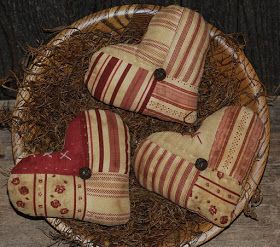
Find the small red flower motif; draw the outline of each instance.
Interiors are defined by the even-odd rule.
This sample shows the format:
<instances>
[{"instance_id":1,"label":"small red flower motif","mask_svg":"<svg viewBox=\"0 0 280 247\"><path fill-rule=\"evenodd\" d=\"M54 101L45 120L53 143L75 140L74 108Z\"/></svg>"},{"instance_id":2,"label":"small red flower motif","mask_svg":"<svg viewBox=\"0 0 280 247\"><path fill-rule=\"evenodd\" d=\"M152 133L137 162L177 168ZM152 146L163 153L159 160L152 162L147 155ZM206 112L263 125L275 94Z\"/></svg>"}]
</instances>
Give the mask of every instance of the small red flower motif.
<instances>
[{"instance_id":1,"label":"small red flower motif","mask_svg":"<svg viewBox=\"0 0 280 247\"><path fill-rule=\"evenodd\" d=\"M39 192L38 195L39 197L42 196L42 192Z\"/></svg>"},{"instance_id":2,"label":"small red flower motif","mask_svg":"<svg viewBox=\"0 0 280 247\"><path fill-rule=\"evenodd\" d=\"M20 182L20 180L17 176L15 179L14 177L11 183L15 185L18 185Z\"/></svg>"},{"instance_id":3,"label":"small red flower motif","mask_svg":"<svg viewBox=\"0 0 280 247\"><path fill-rule=\"evenodd\" d=\"M79 183L78 186L78 188L81 188L82 187Z\"/></svg>"},{"instance_id":4,"label":"small red flower motif","mask_svg":"<svg viewBox=\"0 0 280 247\"><path fill-rule=\"evenodd\" d=\"M217 176L220 180L221 179L224 177L224 173L219 171L217 172Z\"/></svg>"},{"instance_id":5,"label":"small red flower motif","mask_svg":"<svg viewBox=\"0 0 280 247\"><path fill-rule=\"evenodd\" d=\"M208 187L211 185L207 182L206 185Z\"/></svg>"},{"instance_id":6,"label":"small red flower motif","mask_svg":"<svg viewBox=\"0 0 280 247\"><path fill-rule=\"evenodd\" d=\"M211 205L209 209L209 212L213 215L217 213L217 208L213 205Z\"/></svg>"},{"instance_id":7,"label":"small red flower motif","mask_svg":"<svg viewBox=\"0 0 280 247\"><path fill-rule=\"evenodd\" d=\"M56 192L60 194L64 192L65 190L65 186L63 185L57 185L55 189L55 193Z\"/></svg>"},{"instance_id":8,"label":"small red flower motif","mask_svg":"<svg viewBox=\"0 0 280 247\"><path fill-rule=\"evenodd\" d=\"M17 207L24 208L25 207L25 203L22 201L17 201L16 203Z\"/></svg>"},{"instance_id":9,"label":"small red flower motif","mask_svg":"<svg viewBox=\"0 0 280 247\"><path fill-rule=\"evenodd\" d=\"M23 186L19 188L19 190L20 194L25 195L27 195L29 193L29 189L25 186Z\"/></svg>"},{"instance_id":10,"label":"small red flower motif","mask_svg":"<svg viewBox=\"0 0 280 247\"><path fill-rule=\"evenodd\" d=\"M222 216L220 219L220 223L222 224L226 224L228 221L228 216Z\"/></svg>"},{"instance_id":11,"label":"small red flower motif","mask_svg":"<svg viewBox=\"0 0 280 247\"><path fill-rule=\"evenodd\" d=\"M228 194L228 198L231 199L232 197L232 195L230 194Z\"/></svg>"},{"instance_id":12,"label":"small red flower motif","mask_svg":"<svg viewBox=\"0 0 280 247\"><path fill-rule=\"evenodd\" d=\"M70 211L66 208L62 208L60 211L61 214L66 214Z\"/></svg>"},{"instance_id":13,"label":"small red flower motif","mask_svg":"<svg viewBox=\"0 0 280 247\"><path fill-rule=\"evenodd\" d=\"M53 208L57 208L61 206L60 202L58 201L60 200L53 200L52 202L51 200L51 205Z\"/></svg>"},{"instance_id":14,"label":"small red flower motif","mask_svg":"<svg viewBox=\"0 0 280 247\"><path fill-rule=\"evenodd\" d=\"M37 207L42 208L43 208L43 205L40 205Z\"/></svg>"}]
</instances>

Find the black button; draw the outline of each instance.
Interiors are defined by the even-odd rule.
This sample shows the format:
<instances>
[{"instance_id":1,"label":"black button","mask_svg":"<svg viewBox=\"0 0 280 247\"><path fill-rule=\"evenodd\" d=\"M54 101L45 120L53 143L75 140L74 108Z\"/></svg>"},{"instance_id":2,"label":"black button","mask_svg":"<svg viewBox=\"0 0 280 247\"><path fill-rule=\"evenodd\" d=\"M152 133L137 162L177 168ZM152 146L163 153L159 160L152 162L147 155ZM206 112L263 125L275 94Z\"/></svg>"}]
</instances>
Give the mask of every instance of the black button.
<instances>
[{"instance_id":1,"label":"black button","mask_svg":"<svg viewBox=\"0 0 280 247\"><path fill-rule=\"evenodd\" d=\"M163 68L159 68L154 71L154 77L157 79L155 80L161 81L165 79L166 77L166 72Z\"/></svg>"},{"instance_id":2,"label":"black button","mask_svg":"<svg viewBox=\"0 0 280 247\"><path fill-rule=\"evenodd\" d=\"M91 169L90 169L87 167L82 167L84 168L80 168L79 173L80 178L81 178L85 180L90 178L92 174Z\"/></svg>"},{"instance_id":3,"label":"black button","mask_svg":"<svg viewBox=\"0 0 280 247\"><path fill-rule=\"evenodd\" d=\"M202 158L198 158L195 163L195 167L199 170L202 171L206 169L208 165L208 164L207 160L206 160Z\"/></svg>"}]
</instances>

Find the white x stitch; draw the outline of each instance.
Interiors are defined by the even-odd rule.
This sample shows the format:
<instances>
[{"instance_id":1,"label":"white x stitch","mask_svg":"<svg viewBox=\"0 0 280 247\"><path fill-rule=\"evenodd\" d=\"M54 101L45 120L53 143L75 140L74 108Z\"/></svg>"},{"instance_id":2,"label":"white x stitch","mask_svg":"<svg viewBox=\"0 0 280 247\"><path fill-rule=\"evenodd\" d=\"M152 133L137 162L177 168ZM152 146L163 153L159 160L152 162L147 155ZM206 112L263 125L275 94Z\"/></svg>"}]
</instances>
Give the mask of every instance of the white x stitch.
<instances>
[{"instance_id":1,"label":"white x stitch","mask_svg":"<svg viewBox=\"0 0 280 247\"><path fill-rule=\"evenodd\" d=\"M47 156L51 158L52 158L52 155L50 155L54 152L48 152L46 153L42 156Z\"/></svg>"},{"instance_id":2,"label":"white x stitch","mask_svg":"<svg viewBox=\"0 0 280 247\"><path fill-rule=\"evenodd\" d=\"M64 153L60 153L61 155L60 159L67 158L68 160L72 160L71 159L68 155L67 157L67 153L69 153L69 151L65 151Z\"/></svg>"}]
</instances>

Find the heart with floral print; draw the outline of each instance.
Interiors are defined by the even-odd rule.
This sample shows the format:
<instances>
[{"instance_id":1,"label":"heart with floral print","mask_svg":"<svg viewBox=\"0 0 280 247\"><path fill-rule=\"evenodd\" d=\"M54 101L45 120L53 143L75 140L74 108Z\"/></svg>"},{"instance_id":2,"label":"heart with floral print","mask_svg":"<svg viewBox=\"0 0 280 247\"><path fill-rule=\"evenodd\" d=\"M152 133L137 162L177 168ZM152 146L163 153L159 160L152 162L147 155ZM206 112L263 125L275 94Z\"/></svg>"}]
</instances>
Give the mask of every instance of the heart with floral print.
<instances>
[{"instance_id":1,"label":"heart with floral print","mask_svg":"<svg viewBox=\"0 0 280 247\"><path fill-rule=\"evenodd\" d=\"M204 120L199 130L194 135L184 135L174 132L163 132L155 133L150 136L141 143L137 150L135 160L135 173L141 185L151 191L153 191L190 210L204 217L214 224L223 227L228 226L236 216L234 212L239 201L244 192L243 184L246 180L251 167L260 149L264 131L264 126L258 115L246 107L230 106L222 109L216 112Z\"/></svg>"},{"instance_id":2,"label":"heart with floral print","mask_svg":"<svg viewBox=\"0 0 280 247\"><path fill-rule=\"evenodd\" d=\"M129 220L130 212L129 192L128 190L130 155L129 130L118 115L109 111L97 110L89 110L82 113L71 121L66 131L64 147L62 151L29 156L21 160L12 170L8 183L8 189L10 200L16 209L25 214L33 216L57 217L64 218L72 218L107 225L113 225L124 224Z\"/></svg>"},{"instance_id":3,"label":"heart with floral print","mask_svg":"<svg viewBox=\"0 0 280 247\"><path fill-rule=\"evenodd\" d=\"M159 12L154 15L149 24L147 31L140 44L133 45L127 44L120 44L108 46L101 49L93 55L87 72L85 76L85 83L93 97L107 104L169 121L194 123L197 118L197 107L198 89L204 69L205 58L209 47L210 33L209 25L204 21L203 17L196 12L186 8L172 5L173 6L163 7Z\"/></svg>"}]
</instances>

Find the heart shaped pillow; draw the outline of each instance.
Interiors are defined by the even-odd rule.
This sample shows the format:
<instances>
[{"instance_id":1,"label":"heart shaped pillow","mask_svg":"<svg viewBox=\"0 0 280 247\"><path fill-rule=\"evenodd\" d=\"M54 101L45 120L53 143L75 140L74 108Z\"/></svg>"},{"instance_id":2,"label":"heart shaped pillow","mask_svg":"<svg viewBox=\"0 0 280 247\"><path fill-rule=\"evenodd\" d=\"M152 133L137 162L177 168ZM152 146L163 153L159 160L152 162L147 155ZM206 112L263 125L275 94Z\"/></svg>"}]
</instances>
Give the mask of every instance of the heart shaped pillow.
<instances>
[{"instance_id":1,"label":"heart shaped pillow","mask_svg":"<svg viewBox=\"0 0 280 247\"><path fill-rule=\"evenodd\" d=\"M16 209L25 214L33 216L44 216L49 217L72 218L107 225L125 224L129 219L130 215L130 209L128 185L128 178L130 159L130 151L129 134L128 129L119 116L109 111L93 110L84 112L74 119L69 125L66 132L64 148L62 151L30 156L22 160L13 168L8 183L8 189L10 200Z\"/></svg>"},{"instance_id":2,"label":"heart shaped pillow","mask_svg":"<svg viewBox=\"0 0 280 247\"><path fill-rule=\"evenodd\" d=\"M161 9L152 19L145 34L141 43L137 45L119 44L106 47L97 52L93 55L87 72L85 76L85 82L91 94L97 99L108 104L124 109L141 113L159 118L163 120L193 123L197 118L197 105L198 89L201 79L205 62L205 58L209 45L209 29L208 25L198 13L189 9L177 6L170 6Z\"/></svg>"},{"instance_id":3,"label":"heart shaped pillow","mask_svg":"<svg viewBox=\"0 0 280 247\"><path fill-rule=\"evenodd\" d=\"M235 217L234 212L237 204L244 191L242 185L246 179L258 151L260 141L264 132L264 127L262 122L257 115L248 108L236 106L226 107L216 112L205 120L198 132L193 135L183 135L173 132L162 132L153 134L143 141L136 152L135 163L135 173L141 185L151 191L153 191L190 210L199 214L218 226L223 227L227 226Z\"/></svg>"}]
</instances>

